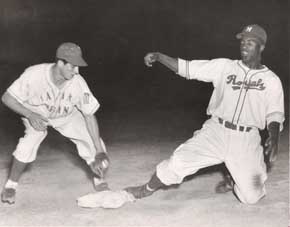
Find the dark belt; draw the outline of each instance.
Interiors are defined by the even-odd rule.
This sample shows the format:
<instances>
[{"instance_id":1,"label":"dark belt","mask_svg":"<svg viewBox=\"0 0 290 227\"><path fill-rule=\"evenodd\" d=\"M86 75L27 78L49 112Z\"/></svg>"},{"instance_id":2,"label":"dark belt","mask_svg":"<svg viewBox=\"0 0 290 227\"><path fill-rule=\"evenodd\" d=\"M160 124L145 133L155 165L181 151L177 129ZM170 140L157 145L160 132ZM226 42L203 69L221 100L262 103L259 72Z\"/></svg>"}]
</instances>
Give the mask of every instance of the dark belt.
<instances>
[{"instance_id":1,"label":"dark belt","mask_svg":"<svg viewBox=\"0 0 290 227\"><path fill-rule=\"evenodd\" d=\"M252 129L251 127L239 126L228 121L226 121L220 118L218 118L220 124L224 125L227 128L234 130L238 130L244 132L248 132Z\"/></svg>"}]
</instances>

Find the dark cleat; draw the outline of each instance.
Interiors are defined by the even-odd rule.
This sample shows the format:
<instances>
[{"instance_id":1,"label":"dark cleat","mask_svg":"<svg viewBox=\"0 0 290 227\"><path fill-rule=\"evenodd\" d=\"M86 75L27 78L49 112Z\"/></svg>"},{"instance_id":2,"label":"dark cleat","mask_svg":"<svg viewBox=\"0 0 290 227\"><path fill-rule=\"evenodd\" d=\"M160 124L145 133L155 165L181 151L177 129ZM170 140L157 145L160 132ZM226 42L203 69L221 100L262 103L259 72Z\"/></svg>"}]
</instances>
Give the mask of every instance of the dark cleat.
<instances>
[{"instance_id":1,"label":"dark cleat","mask_svg":"<svg viewBox=\"0 0 290 227\"><path fill-rule=\"evenodd\" d=\"M1 199L3 203L13 204L15 203L16 191L15 189L11 188L4 188L1 194Z\"/></svg>"},{"instance_id":2,"label":"dark cleat","mask_svg":"<svg viewBox=\"0 0 290 227\"><path fill-rule=\"evenodd\" d=\"M93 181L95 190L98 192L110 190L110 189L107 182L105 180L97 178L94 177Z\"/></svg>"},{"instance_id":3,"label":"dark cleat","mask_svg":"<svg viewBox=\"0 0 290 227\"><path fill-rule=\"evenodd\" d=\"M215 189L215 192L220 194L222 193L226 193L232 191L233 191L233 181L231 180L232 181L226 180L222 180L224 181L220 181L217 185Z\"/></svg>"},{"instance_id":4,"label":"dark cleat","mask_svg":"<svg viewBox=\"0 0 290 227\"><path fill-rule=\"evenodd\" d=\"M146 197L152 195L154 191L151 191L147 189L147 184L139 186L125 188L124 190L133 195L136 199L140 199L144 197Z\"/></svg>"}]
</instances>

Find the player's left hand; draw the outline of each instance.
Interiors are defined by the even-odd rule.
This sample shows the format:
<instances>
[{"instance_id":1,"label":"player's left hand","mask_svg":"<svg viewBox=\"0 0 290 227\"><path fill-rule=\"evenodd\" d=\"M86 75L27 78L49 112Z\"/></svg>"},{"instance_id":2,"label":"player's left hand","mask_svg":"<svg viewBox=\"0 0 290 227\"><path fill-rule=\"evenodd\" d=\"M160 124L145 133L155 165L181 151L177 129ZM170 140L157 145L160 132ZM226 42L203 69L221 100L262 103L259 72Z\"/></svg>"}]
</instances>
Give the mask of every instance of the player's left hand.
<instances>
[{"instance_id":1,"label":"player's left hand","mask_svg":"<svg viewBox=\"0 0 290 227\"><path fill-rule=\"evenodd\" d=\"M96 154L94 162L93 161L90 165L90 167L92 171L98 178L102 179L107 171L109 166L109 159L106 153L105 152L101 152Z\"/></svg>"}]
</instances>

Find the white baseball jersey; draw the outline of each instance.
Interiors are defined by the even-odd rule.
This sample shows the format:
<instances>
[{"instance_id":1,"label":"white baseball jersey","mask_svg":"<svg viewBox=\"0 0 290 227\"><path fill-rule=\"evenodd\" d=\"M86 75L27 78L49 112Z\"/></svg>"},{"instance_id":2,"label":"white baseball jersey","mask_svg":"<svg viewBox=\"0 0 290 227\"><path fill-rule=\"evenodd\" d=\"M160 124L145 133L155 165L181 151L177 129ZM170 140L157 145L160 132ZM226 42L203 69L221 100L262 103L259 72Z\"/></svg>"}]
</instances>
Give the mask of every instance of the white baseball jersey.
<instances>
[{"instance_id":1,"label":"white baseball jersey","mask_svg":"<svg viewBox=\"0 0 290 227\"><path fill-rule=\"evenodd\" d=\"M265 66L261 69L256 70L248 68L239 60L222 59L204 60L198 60L188 61L180 59L178 61L178 74L188 79L195 79L207 82L213 82L214 90L209 103L207 110L208 115L216 116L233 123L264 129L267 122L267 124L273 121L281 122L281 130L284 119L284 97L281 82L278 76Z\"/></svg>"},{"instance_id":2,"label":"white baseball jersey","mask_svg":"<svg viewBox=\"0 0 290 227\"><path fill-rule=\"evenodd\" d=\"M256 70L250 69L238 60L223 59L186 61L179 58L178 63L178 74L188 79L195 79L213 83L214 89L207 109L207 113L213 116L205 122L200 130L195 131L193 137L189 139L175 150L169 159L163 161L157 165L156 173L161 182L167 185L181 183L185 176L193 174L202 168L218 164L224 162L235 182L234 190L239 199L244 203L255 203L266 194L265 183L267 176L260 136L258 128L263 130L266 125L273 121L279 122L282 130L282 124L284 120L284 101L282 85L278 77L264 65L262 69ZM235 124L235 127L227 127L224 122L231 124Z\"/></svg>"},{"instance_id":3,"label":"white baseball jersey","mask_svg":"<svg viewBox=\"0 0 290 227\"><path fill-rule=\"evenodd\" d=\"M54 64L40 64L27 68L24 72L7 90L15 99L27 108L34 112L38 113L48 119L48 125L54 128L64 136L70 139L76 146L79 155L89 164L94 160L96 152L95 146L89 133L82 113L87 115L94 114L100 105L96 98L92 94L85 81L79 74L75 75L71 80L67 81L62 88L57 88L52 82L50 76L51 68ZM25 135L20 140L13 154L17 160L26 163L34 161L37 155L39 146L47 134L47 130L43 131L38 131L34 129L26 118L22 118L25 128Z\"/></svg>"},{"instance_id":4,"label":"white baseball jersey","mask_svg":"<svg viewBox=\"0 0 290 227\"><path fill-rule=\"evenodd\" d=\"M50 75L50 71L53 64L40 64L38 65L32 66L26 69L23 73L7 90L13 97L27 108L49 119L54 119L68 116L78 109L85 114L93 114L100 107L99 103L93 95L87 85L84 79L78 74L74 76L71 80L67 81L64 87L60 89L55 86L51 80Z\"/></svg>"}]
</instances>

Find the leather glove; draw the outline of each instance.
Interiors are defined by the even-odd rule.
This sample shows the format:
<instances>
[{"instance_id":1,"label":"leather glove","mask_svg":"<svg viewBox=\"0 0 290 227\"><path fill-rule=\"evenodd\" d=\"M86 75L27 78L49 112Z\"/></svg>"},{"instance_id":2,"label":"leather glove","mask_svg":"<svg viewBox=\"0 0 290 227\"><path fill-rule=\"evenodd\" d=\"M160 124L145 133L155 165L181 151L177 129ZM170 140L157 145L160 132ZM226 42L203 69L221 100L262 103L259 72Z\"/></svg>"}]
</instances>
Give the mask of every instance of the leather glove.
<instances>
[{"instance_id":1,"label":"leather glove","mask_svg":"<svg viewBox=\"0 0 290 227\"><path fill-rule=\"evenodd\" d=\"M101 179L105 177L104 176L107 171L109 167L109 159L106 153L102 152L97 154L96 153L95 159L89 166L92 171L96 176L97 177Z\"/></svg>"}]
</instances>

